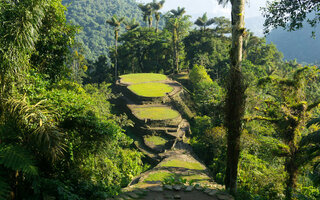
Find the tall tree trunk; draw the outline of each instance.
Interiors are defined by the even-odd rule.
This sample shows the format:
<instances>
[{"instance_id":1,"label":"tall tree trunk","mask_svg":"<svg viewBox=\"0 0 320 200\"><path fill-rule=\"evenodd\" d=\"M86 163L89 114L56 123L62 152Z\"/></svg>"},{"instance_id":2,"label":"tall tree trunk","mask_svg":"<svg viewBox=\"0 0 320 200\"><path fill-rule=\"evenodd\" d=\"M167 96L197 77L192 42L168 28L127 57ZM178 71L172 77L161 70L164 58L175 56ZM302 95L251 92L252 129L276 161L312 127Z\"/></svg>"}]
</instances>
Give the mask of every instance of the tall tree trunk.
<instances>
[{"instance_id":1,"label":"tall tree trunk","mask_svg":"<svg viewBox=\"0 0 320 200\"><path fill-rule=\"evenodd\" d=\"M149 28L153 27L152 26L152 21L153 19L150 15L148 19Z\"/></svg>"},{"instance_id":2,"label":"tall tree trunk","mask_svg":"<svg viewBox=\"0 0 320 200\"><path fill-rule=\"evenodd\" d=\"M159 20L156 20L156 27L155 32L158 33L159 24Z\"/></svg>"},{"instance_id":3,"label":"tall tree trunk","mask_svg":"<svg viewBox=\"0 0 320 200\"><path fill-rule=\"evenodd\" d=\"M232 24L232 46L230 54L231 62L231 67L229 73L229 78L227 87L226 106L226 116L225 123L227 130L228 135L227 140L227 160L226 175L225 182L226 188L230 193L234 195L237 191L237 180L238 166L240 150L240 138L242 130L241 126L244 112L245 102L245 89L241 70L242 54L242 45L244 30L244 12L245 0L231 0L232 8L231 14Z\"/></svg>"},{"instance_id":4,"label":"tall tree trunk","mask_svg":"<svg viewBox=\"0 0 320 200\"><path fill-rule=\"evenodd\" d=\"M287 173L286 187L285 192L285 199L288 200L292 200L293 198L293 193L296 187L297 176L298 172L298 168L296 165L296 159L289 157L286 162L285 167L285 169Z\"/></svg>"},{"instance_id":5,"label":"tall tree trunk","mask_svg":"<svg viewBox=\"0 0 320 200\"><path fill-rule=\"evenodd\" d=\"M118 75L117 60L118 55L117 48L118 36L118 32L119 31L115 30L115 83L117 80Z\"/></svg>"},{"instance_id":6,"label":"tall tree trunk","mask_svg":"<svg viewBox=\"0 0 320 200\"><path fill-rule=\"evenodd\" d=\"M178 41L177 28L174 28L173 31L173 41L174 55L174 59L176 71L177 74L179 71L179 56Z\"/></svg>"}]
</instances>

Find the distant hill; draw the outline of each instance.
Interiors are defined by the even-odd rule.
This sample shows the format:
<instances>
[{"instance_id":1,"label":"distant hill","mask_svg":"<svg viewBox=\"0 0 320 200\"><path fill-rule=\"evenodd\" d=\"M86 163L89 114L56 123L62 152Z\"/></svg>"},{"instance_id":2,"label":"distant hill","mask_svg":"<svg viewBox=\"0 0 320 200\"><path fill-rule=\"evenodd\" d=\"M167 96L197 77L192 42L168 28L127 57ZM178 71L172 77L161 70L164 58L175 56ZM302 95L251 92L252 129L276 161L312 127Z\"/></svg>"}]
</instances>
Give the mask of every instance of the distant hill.
<instances>
[{"instance_id":1,"label":"distant hill","mask_svg":"<svg viewBox=\"0 0 320 200\"><path fill-rule=\"evenodd\" d=\"M283 52L284 56L284 59L290 60L295 59L300 63L310 63L308 64L320 63L320 27L315 28L311 28L309 25L305 24L302 30L295 31L291 32L287 32L286 30L278 29L272 31L266 38L268 43L273 42L277 47L279 51ZM312 39L312 31L315 31L316 39Z\"/></svg>"},{"instance_id":2,"label":"distant hill","mask_svg":"<svg viewBox=\"0 0 320 200\"><path fill-rule=\"evenodd\" d=\"M136 3L135 0L62 0L63 5L66 5L68 9L67 14L67 20L72 21L74 24L79 25L84 28L76 38L77 41L84 44L85 51L85 55L87 59L95 59L101 55L107 55L108 48L114 44L114 36L112 27L106 25L105 21L109 18L114 15L126 17L130 19L135 18L140 21L142 21L142 16L141 12Z\"/></svg>"}]
</instances>

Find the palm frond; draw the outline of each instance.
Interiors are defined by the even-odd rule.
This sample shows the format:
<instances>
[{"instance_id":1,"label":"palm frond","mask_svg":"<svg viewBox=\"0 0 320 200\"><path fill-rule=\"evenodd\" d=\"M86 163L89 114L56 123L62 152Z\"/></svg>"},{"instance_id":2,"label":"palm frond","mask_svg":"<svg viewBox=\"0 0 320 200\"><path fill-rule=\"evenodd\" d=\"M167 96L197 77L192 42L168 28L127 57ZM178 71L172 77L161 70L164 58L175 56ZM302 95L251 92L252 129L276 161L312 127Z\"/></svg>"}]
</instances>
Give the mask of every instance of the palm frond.
<instances>
[{"instance_id":1,"label":"palm frond","mask_svg":"<svg viewBox=\"0 0 320 200\"><path fill-rule=\"evenodd\" d=\"M320 144L320 130L316 131L307 135L302 138L299 144L299 146L304 147L302 146L306 146L312 144Z\"/></svg>"},{"instance_id":2,"label":"palm frond","mask_svg":"<svg viewBox=\"0 0 320 200\"><path fill-rule=\"evenodd\" d=\"M317 158L319 158L320 152L320 145L311 145L304 147L299 150L297 154L297 159L295 163L299 166L302 166Z\"/></svg>"},{"instance_id":3,"label":"palm frond","mask_svg":"<svg viewBox=\"0 0 320 200\"><path fill-rule=\"evenodd\" d=\"M199 18L193 23L196 25L200 27L204 26L205 24L205 22L200 18Z\"/></svg>"},{"instance_id":4,"label":"palm frond","mask_svg":"<svg viewBox=\"0 0 320 200\"><path fill-rule=\"evenodd\" d=\"M6 60L6 74L11 73L18 72L27 66L27 54L30 53L38 39L39 34L39 30L42 25L42 20L45 15L45 9L48 5L47 1L32 0L28 3L10 3L3 1L1 7L0 12L0 16L2 23L0 23L0 30L1 28L0 37L0 44L5 51L0 52L1 62L5 62L2 59Z\"/></svg>"},{"instance_id":5,"label":"palm frond","mask_svg":"<svg viewBox=\"0 0 320 200\"><path fill-rule=\"evenodd\" d=\"M6 180L1 176L1 173L0 175L0 199L8 199L10 192L10 187Z\"/></svg>"},{"instance_id":6,"label":"palm frond","mask_svg":"<svg viewBox=\"0 0 320 200\"><path fill-rule=\"evenodd\" d=\"M19 136L22 138L22 143L29 143L27 145L32 146L42 153L54 160L58 157L63 154L64 149L65 145L63 141L62 134L59 129L55 126L53 117L52 117L50 112L42 105L44 101L41 101L34 105L29 105L25 97L21 99L16 99L12 98L6 101L4 105L6 112L7 117L13 120L18 128L22 130L23 135Z\"/></svg>"},{"instance_id":7,"label":"palm frond","mask_svg":"<svg viewBox=\"0 0 320 200\"><path fill-rule=\"evenodd\" d=\"M312 125L320 125L320 117L316 118L314 118L308 121L307 126L308 127L310 127Z\"/></svg>"},{"instance_id":8,"label":"palm frond","mask_svg":"<svg viewBox=\"0 0 320 200\"><path fill-rule=\"evenodd\" d=\"M222 5L224 7L232 0L217 0L218 2L218 4Z\"/></svg>"},{"instance_id":9,"label":"palm frond","mask_svg":"<svg viewBox=\"0 0 320 200\"><path fill-rule=\"evenodd\" d=\"M113 15L111 18L106 20L106 23L114 27L120 27L121 23L123 23L125 19L124 17L120 17L120 19L117 15Z\"/></svg>"},{"instance_id":10,"label":"palm frond","mask_svg":"<svg viewBox=\"0 0 320 200\"><path fill-rule=\"evenodd\" d=\"M31 155L28 151L23 148L18 146L8 145L0 145L0 165L2 165L7 168L16 171L20 171L28 175L34 176L38 175L38 173L34 160L33 160Z\"/></svg>"},{"instance_id":11,"label":"palm frond","mask_svg":"<svg viewBox=\"0 0 320 200\"><path fill-rule=\"evenodd\" d=\"M206 26L209 26L215 23L215 20L212 18L208 19L206 22Z\"/></svg>"},{"instance_id":12,"label":"palm frond","mask_svg":"<svg viewBox=\"0 0 320 200\"><path fill-rule=\"evenodd\" d=\"M182 8L178 7L177 10L176 10L173 9L169 11L172 13L173 17L177 18L181 18L186 12L184 7Z\"/></svg>"},{"instance_id":13,"label":"palm frond","mask_svg":"<svg viewBox=\"0 0 320 200\"><path fill-rule=\"evenodd\" d=\"M124 23L126 25L125 29L126 27L126 30L133 30L140 26L140 23L135 20L137 19L134 18L130 21L125 20Z\"/></svg>"}]
</instances>

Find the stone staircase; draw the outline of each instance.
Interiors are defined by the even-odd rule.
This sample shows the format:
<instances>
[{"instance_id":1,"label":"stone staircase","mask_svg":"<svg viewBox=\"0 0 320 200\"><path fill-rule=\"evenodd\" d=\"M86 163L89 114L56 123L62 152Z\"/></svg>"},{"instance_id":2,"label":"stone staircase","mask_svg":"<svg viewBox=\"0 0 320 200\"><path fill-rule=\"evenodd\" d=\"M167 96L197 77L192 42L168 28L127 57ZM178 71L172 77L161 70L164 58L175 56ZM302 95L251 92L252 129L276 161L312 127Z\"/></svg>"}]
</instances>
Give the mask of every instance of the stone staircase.
<instances>
[{"instance_id":1,"label":"stone staircase","mask_svg":"<svg viewBox=\"0 0 320 200\"><path fill-rule=\"evenodd\" d=\"M117 103L135 123L133 131L135 138L134 144L138 150L142 152L147 160L156 166L134 178L127 188L124 188L119 196L114 197L114 199L184 199L195 199L200 200L204 199L227 200L234 198L223 191L223 186L217 184L212 180L209 170L197 157L193 152L191 146L187 143L188 137L191 134L189 121L182 117L191 118L192 114L189 108L183 102L182 97L186 95L178 82L168 79L164 81L158 81L173 87L172 91L164 96L148 98L139 96L128 89L129 83L125 83L120 79L116 85L116 90L124 95L119 97ZM172 118L157 120L146 117L140 117L137 110L152 107L159 107L179 112L179 115Z\"/></svg>"}]
</instances>

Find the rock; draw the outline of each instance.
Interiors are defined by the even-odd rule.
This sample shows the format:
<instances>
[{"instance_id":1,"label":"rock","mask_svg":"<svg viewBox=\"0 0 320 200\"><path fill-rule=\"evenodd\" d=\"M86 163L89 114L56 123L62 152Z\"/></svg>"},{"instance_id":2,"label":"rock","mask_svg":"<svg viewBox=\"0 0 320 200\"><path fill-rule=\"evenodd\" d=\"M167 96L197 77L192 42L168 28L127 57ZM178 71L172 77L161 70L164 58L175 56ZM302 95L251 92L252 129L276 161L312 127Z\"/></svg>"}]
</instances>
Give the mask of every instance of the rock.
<instances>
[{"instance_id":1,"label":"rock","mask_svg":"<svg viewBox=\"0 0 320 200\"><path fill-rule=\"evenodd\" d=\"M171 200L175 198L170 194L164 193L164 198L166 199L170 199Z\"/></svg>"},{"instance_id":2,"label":"rock","mask_svg":"<svg viewBox=\"0 0 320 200\"><path fill-rule=\"evenodd\" d=\"M199 185L198 184L195 186L195 190L196 189L200 191L202 191L204 189Z\"/></svg>"},{"instance_id":3,"label":"rock","mask_svg":"<svg viewBox=\"0 0 320 200\"><path fill-rule=\"evenodd\" d=\"M211 192L207 193L211 196L217 195L216 194L220 191L216 190L211 190Z\"/></svg>"},{"instance_id":4,"label":"rock","mask_svg":"<svg viewBox=\"0 0 320 200\"><path fill-rule=\"evenodd\" d=\"M161 197L156 197L151 200L165 200Z\"/></svg>"},{"instance_id":5,"label":"rock","mask_svg":"<svg viewBox=\"0 0 320 200\"><path fill-rule=\"evenodd\" d=\"M185 191L189 192L193 191L194 187L195 186L190 186L192 185L186 187Z\"/></svg>"},{"instance_id":6,"label":"rock","mask_svg":"<svg viewBox=\"0 0 320 200\"><path fill-rule=\"evenodd\" d=\"M140 196L135 193L131 192L126 194L128 195L128 196L135 199L140 198L138 197Z\"/></svg>"},{"instance_id":7,"label":"rock","mask_svg":"<svg viewBox=\"0 0 320 200\"><path fill-rule=\"evenodd\" d=\"M138 195L140 196L144 195L147 191L144 191L140 189L136 189L138 190L134 190L133 192Z\"/></svg>"},{"instance_id":8,"label":"rock","mask_svg":"<svg viewBox=\"0 0 320 200\"><path fill-rule=\"evenodd\" d=\"M171 190L173 189L172 185L164 185L164 189Z\"/></svg>"},{"instance_id":9,"label":"rock","mask_svg":"<svg viewBox=\"0 0 320 200\"><path fill-rule=\"evenodd\" d=\"M179 195L174 195L174 199L181 199L181 196Z\"/></svg>"},{"instance_id":10,"label":"rock","mask_svg":"<svg viewBox=\"0 0 320 200\"><path fill-rule=\"evenodd\" d=\"M182 185L174 185L173 188L174 190L179 191L182 189Z\"/></svg>"},{"instance_id":11,"label":"rock","mask_svg":"<svg viewBox=\"0 0 320 200\"><path fill-rule=\"evenodd\" d=\"M156 197L151 200L165 200L161 197Z\"/></svg>"},{"instance_id":12,"label":"rock","mask_svg":"<svg viewBox=\"0 0 320 200\"><path fill-rule=\"evenodd\" d=\"M157 186L148 188L150 191L158 192L162 192L163 190L164 189L160 186Z\"/></svg>"},{"instance_id":13,"label":"rock","mask_svg":"<svg viewBox=\"0 0 320 200\"><path fill-rule=\"evenodd\" d=\"M144 193L144 194L148 192L148 190L143 188L138 189Z\"/></svg>"},{"instance_id":14,"label":"rock","mask_svg":"<svg viewBox=\"0 0 320 200\"><path fill-rule=\"evenodd\" d=\"M207 188L203 191L208 194L209 193L211 192L211 189Z\"/></svg>"},{"instance_id":15,"label":"rock","mask_svg":"<svg viewBox=\"0 0 320 200\"><path fill-rule=\"evenodd\" d=\"M219 200L234 200L234 197L228 194L218 194L217 197Z\"/></svg>"},{"instance_id":16,"label":"rock","mask_svg":"<svg viewBox=\"0 0 320 200\"><path fill-rule=\"evenodd\" d=\"M118 200L130 200L131 198L126 195L123 194L119 196L115 199Z\"/></svg>"}]
</instances>

